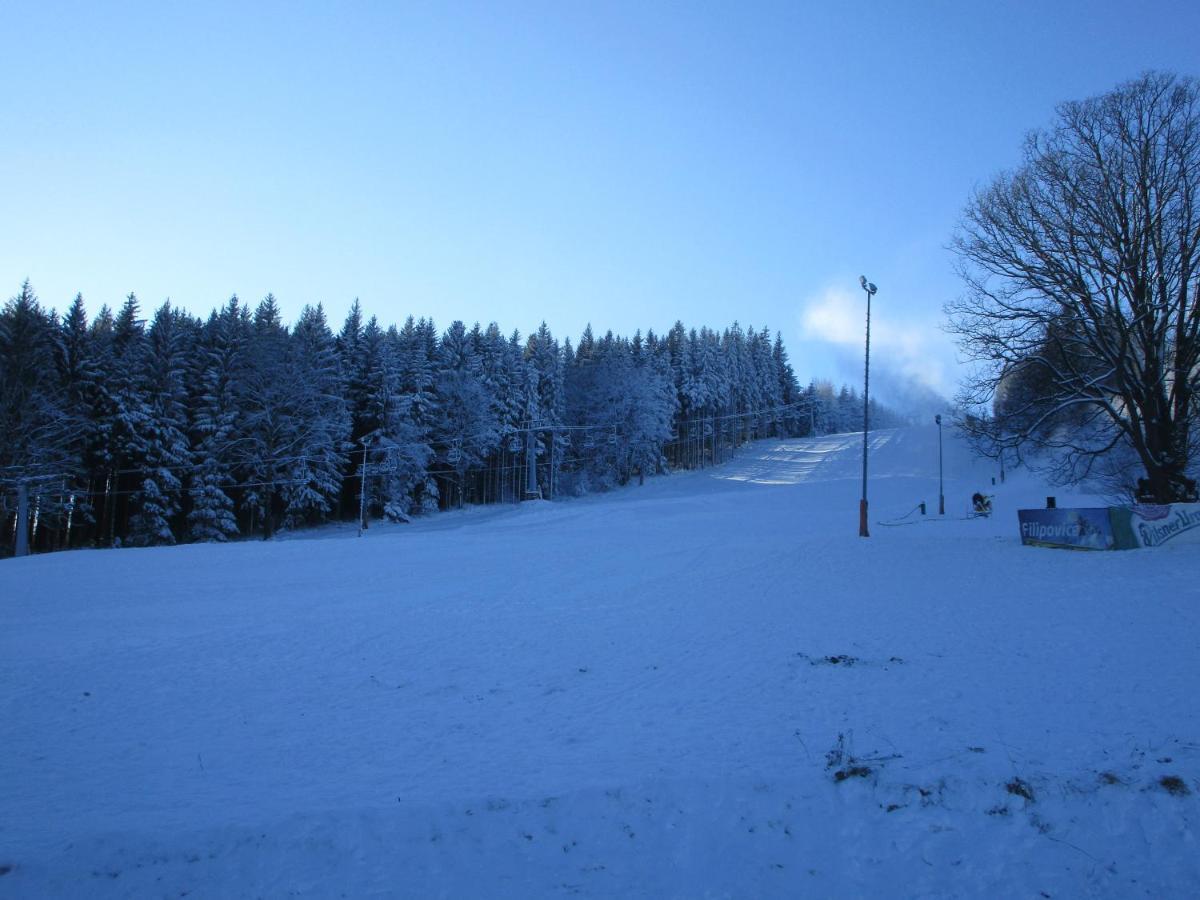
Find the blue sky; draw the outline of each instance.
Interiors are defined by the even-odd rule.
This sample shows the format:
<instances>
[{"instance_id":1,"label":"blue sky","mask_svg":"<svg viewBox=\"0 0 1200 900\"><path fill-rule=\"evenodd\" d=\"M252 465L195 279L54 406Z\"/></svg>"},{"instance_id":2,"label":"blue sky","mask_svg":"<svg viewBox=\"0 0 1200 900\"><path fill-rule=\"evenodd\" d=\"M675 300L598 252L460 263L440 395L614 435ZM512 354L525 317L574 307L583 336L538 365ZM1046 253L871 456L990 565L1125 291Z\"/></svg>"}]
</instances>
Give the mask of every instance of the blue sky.
<instances>
[{"instance_id":1,"label":"blue sky","mask_svg":"<svg viewBox=\"0 0 1200 900\"><path fill-rule=\"evenodd\" d=\"M336 329L355 296L386 324L425 314L439 323L489 321L526 333L545 320L556 334L574 340L588 321L600 332L740 323L782 331L799 375L861 379L863 297L856 280L863 272L880 286L873 308L872 393L898 396L914 381L951 393L957 374L954 347L939 328L942 304L960 291L946 247L970 190L1018 161L1023 133L1050 121L1056 102L1098 94L1150 67L1198 76L1200 5L1183 3L653 3L7 4L0 6L0 113L8 129L0 151L0 287L10 297L28 276L45 304L62 310L80 290L92 311L135 290L147 310L167 299L201 315L234 293L254 304L270 290L292 320L306 303L323 302Z\"/></svg>"}]
</instances>

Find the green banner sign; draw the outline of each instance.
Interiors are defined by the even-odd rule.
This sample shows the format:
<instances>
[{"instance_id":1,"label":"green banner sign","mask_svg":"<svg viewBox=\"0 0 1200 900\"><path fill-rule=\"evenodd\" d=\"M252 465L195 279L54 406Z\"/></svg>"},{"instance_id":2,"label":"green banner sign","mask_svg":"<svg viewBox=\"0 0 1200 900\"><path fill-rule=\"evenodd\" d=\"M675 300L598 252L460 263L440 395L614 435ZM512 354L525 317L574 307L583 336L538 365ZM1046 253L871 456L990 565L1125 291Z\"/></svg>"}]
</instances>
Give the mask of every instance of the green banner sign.
<instances>
[{"instance_id":1,"label":"green banner sign","mask_svg":"<svg viewBox=\"0 0 1200 900\"><path fill-rule=\"evenodd\" d=\"M1112 508L1110 512L1118 548L1123 549L1159 546L1184 533L1200 527L1200 504L1172 504L1168 505L1136 505L1132 507Z\"/></svg>"}]
</instances>

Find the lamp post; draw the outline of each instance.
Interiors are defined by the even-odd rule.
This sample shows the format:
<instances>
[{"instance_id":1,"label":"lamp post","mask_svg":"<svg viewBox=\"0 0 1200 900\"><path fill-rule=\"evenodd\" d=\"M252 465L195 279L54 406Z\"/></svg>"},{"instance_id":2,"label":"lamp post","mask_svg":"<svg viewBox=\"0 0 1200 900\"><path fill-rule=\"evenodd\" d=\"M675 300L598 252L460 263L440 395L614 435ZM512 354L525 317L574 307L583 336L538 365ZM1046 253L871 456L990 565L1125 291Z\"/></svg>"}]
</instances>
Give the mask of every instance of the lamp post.
<instances>
[{"instance_id":1,"label":"lamp post","mask_svg":"<svg viewBox=\"0 0 1200 900\"><path fill-rule=\"evenodd\" d=\"M860 284L867 296L867 304L863 402L864 406L863 470L862 489L862 497L860 503L860 529L859 533L861 537L869 537L867 518L868 503L867 496L869 410L869 359L870 337L870 317L871 299L877 290L876 286L867 280L864 276L860 276Z\"/></svg>"},{"instance_id":2,"label":"lamp post","mask_svg":"<svg viewBox=\"0 0 1200 900\"><path fill-rule=\"evenodd\" d=\"M935 421L938 427L939 445L939 515L945 515L944 504L943 473L942 438L942 418L940 414L935 415Z\"/></svg>"},{"instance_id":3,"label":"lamp post","mask_svg":"<svg viewBox=\"0 0 1200 900\"><path fill-rule=\"evenodd\" d=\"M22 480L17 482L18 508L16 524L16 535L15 556L20 557L29 555L29 535L28 518L29 514L28 491L28 481Z\"/></svg>"},{"instance_id":4,"label":"lamp post","mask_svg":"<svg viewBox=\"0 0 1200 900\"><path fill-rule=\"evenodd\" d=\"M358 531L357 536L361 538L365 526L366 480L368 465L368 442L371 435L364 435L361 441L363 448L363 452L360 481L360 505L358 523Z\"/></svg>"}]
</instances>

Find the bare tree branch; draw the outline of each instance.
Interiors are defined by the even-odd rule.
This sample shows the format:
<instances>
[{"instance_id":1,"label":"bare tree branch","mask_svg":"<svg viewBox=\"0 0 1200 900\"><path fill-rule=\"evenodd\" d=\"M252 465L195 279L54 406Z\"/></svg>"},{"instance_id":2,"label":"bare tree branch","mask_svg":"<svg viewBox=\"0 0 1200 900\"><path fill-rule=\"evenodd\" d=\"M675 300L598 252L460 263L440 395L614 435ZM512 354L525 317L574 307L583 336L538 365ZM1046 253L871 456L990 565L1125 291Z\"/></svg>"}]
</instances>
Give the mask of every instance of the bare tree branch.
<instances>
[{"instance_id":1,"label":"bare tree branch","mask_svg":"<svg viewBox=\"0 0 1200 900\"><path fill-rule=\"evenodd\" d=\"M972 416L974 432L997 447L1025 445L1055 452L1058 475L1072 480L1096 472L1099 459L1114 455L1137 461L1157 499L1166 503L1195 490L1186 478L1197 447L1192 433L1200 384L1200 302L1195 267L1200 254L1200 83L1164 73L1149 73L1102 96L1060 105L1054 126L1026 137L1023 164L972 195L952 243L966 290L962 298L947 305L948 328L978 371L963 384L961 399L977 408L990 402L992 415Z\"/></svg>"}]
</instances>

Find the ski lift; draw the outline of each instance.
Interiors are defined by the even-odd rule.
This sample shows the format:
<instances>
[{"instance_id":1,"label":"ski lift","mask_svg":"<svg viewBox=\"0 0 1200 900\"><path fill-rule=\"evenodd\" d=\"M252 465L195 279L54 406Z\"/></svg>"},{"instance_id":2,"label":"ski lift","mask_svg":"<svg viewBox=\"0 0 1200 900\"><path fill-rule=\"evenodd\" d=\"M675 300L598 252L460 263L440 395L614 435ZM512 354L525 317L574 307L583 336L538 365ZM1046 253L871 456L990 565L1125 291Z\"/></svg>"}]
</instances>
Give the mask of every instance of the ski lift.
<instances>
[{"instance_id":1,"label":"ski lift","mask_svg":"<svg viewBox=\"0 0 1200 900\"><path fill-rule=\"evenodd\" d=\"M447 460L452 465L457 465L461 458L461 453L459 447L456 445L450 448L447 454Z\"/></svg>"}]
</instances>

